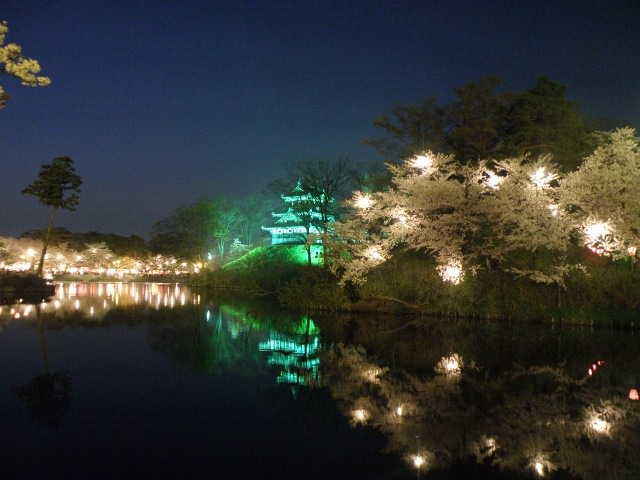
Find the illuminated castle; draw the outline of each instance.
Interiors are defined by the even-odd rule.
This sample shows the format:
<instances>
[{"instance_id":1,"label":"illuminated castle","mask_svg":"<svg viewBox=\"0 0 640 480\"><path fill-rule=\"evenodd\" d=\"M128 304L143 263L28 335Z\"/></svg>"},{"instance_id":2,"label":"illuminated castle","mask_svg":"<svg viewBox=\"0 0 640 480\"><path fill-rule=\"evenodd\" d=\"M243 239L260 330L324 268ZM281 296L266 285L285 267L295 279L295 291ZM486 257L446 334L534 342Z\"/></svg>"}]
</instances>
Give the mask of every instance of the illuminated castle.
<instances>
[{"instance_id":1,"label":"illuminated castle","mask_svg":"<svg viewBox=\"0 0 640 480\"><path fill-rule=\"evenodd\" d=\"M288 245L305 244L309 240L316 244L321 244L321 237L324 230L321 206L326 203L332 203L334 199L328 199L323 192L318 192L311 188L305 188L299 180L292 193L280 195L286 206L286 210L272 212L272 216L275 220L275 225L261 228L271 234L271 245ZM333 215L327 214L328 223L332 224L335 220Z\"/></svg>"}]
</instances>

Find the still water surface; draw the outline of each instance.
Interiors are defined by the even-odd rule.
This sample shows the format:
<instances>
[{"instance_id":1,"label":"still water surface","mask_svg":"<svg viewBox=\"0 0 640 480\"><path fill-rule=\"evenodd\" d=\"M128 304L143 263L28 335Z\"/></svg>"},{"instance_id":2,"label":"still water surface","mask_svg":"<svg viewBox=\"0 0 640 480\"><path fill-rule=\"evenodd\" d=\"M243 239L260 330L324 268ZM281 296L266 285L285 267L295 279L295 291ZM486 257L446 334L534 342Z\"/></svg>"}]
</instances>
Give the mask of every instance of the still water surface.
<instances>
[{"instance_id":1,"label":"still water surface","mask_svg":"<svg viewBox=\"0 0 640 480\"><path fill-rule=\"evenodd\" d=\"M483 478L640 478L640 402L633 399L640 375L640 347L636 333L575 327L506 325L436 319L296 316L206 299L177 284L64 284L58 285L56 297L46 304L3 306L0 315L0 479L9 478L330 478L343 479L460 478L464 473Z\"/></svg>"}]
</instances>

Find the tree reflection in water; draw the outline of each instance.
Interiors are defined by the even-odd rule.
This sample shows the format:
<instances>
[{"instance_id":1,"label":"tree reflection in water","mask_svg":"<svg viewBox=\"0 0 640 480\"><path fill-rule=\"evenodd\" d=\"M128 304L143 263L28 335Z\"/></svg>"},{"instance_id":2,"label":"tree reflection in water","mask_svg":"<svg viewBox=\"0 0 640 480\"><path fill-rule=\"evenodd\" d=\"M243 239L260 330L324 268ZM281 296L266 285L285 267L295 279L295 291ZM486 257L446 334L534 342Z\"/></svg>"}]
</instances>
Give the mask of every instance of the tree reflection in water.
<instances>
[{"instance_id":1,"label":"tree reflection in water","mask_svg":"<svg viewBox=\"0 0 640 480\"><path fill-rule=\"evenodd\" d=\"M431 375L414 375L400 369L383 367L369 360L363 348L338 346L323 356L323 380L355 427L366 424L383 431L389 438L388 450L397 452L419 471L448 468L453 464L471 460L505 470L542 477L569 475L585 479L616 478L640 478L640 404L625 396L612 393L587 376L577 379L571 378L562 366L554 367L546 365L508 368L497 375L456 353L444 355L434 366Z\"/></svg>"},{"instance_id":2,"label":"tree reflection in water","mask_svg":"<svg viewBox=\"0 0 640 480\"><path fill-rule=\"evenodd\" d=\"M35 308L37 319L39 341L44 373L36 376L27 384L12 389L15 394L25 402L30 418L46 426L53 427L59 426L66 411L70 407L72 398L71 391L71 375L65 371L49 372L48 358L44 333L44 328L40 305L36 303Z\"/></svg>"},{"instance_id":3,"label":"tree reflection in water","mask_svg":"<svg viewBox=\"0 0 640 480\"><path fill-rule=\"evenodd\" d=\"M262 369L266 361L273 376L272 381L287 384L298 399L312 398L317 386L328 390L354 428L373 427L387 435L389 449L405 459L409 468L428 478L463 464L491 468L491 478L501 477L611 479L640 478L640 404L637 391L639 346L633 336L605 331L553 330L543 326L531 327L413 320L409 329L359 318L326 319L278 312L269 315L193 295L178 285L63 285L53 303L42 307L48 330L76 323L93 328L99 325L144 324L146 338L152 350L159 352L174 364L203 373L247 374ZM57 425L71 402L71 379L65 372L49 373L42 321L38 319L44 374L13 390L24 399L31 416L48 425ZM25 305L10 314L30 319Z\"/></svg>"}]
</instances>

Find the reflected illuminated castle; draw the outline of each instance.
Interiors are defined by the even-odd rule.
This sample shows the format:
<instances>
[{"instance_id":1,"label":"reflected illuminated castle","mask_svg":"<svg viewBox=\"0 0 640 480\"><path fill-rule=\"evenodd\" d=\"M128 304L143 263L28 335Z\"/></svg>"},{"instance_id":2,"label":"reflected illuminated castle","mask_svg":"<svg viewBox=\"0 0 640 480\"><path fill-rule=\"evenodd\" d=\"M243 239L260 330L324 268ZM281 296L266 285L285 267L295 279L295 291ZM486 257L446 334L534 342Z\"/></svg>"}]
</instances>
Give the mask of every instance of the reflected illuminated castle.
<instances>
[{"instance_id":1,"label":"reflected illuminated castle","mask_svg":"<svg viewBox=\"0 0 640 480\"><path fill-rule=\"evenodd\" d=\"M300 323L298 330L294 335L288 335L278 331L270 330L268 339L259 343L259 350L263 352L269 352L268 364L280 369L277 379L278 383L293 385L309 385L319 382L319 367L320 363L319 352L319 332L317 326L309 317L305 317Z\"/></svg>"}]
</instances>

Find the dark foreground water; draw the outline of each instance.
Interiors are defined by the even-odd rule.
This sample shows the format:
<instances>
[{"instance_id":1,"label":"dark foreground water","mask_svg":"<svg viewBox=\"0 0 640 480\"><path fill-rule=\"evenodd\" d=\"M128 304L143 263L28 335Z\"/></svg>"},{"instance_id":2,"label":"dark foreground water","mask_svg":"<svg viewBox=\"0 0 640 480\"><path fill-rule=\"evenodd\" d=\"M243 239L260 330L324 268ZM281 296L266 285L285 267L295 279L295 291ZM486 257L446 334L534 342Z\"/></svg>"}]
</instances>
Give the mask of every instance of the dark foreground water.
<instances>
[{"instance_id":1,"label":"dark foreground water","mask_svg":"<svg viewBox=\"0 0 640 480\"><path fill-rule=\"evenodd\" d=\"M634 333L575 327L539 327L415 319L348 317L326 318L277 314L206 300L175 284L62 284L55 299L47 304L3 306L0 315L0 479L76 478L357 479L448 478L537 478L640 479L640 406L634 395L640 376L640 339Z\"/></svg>"}]
</instances>

